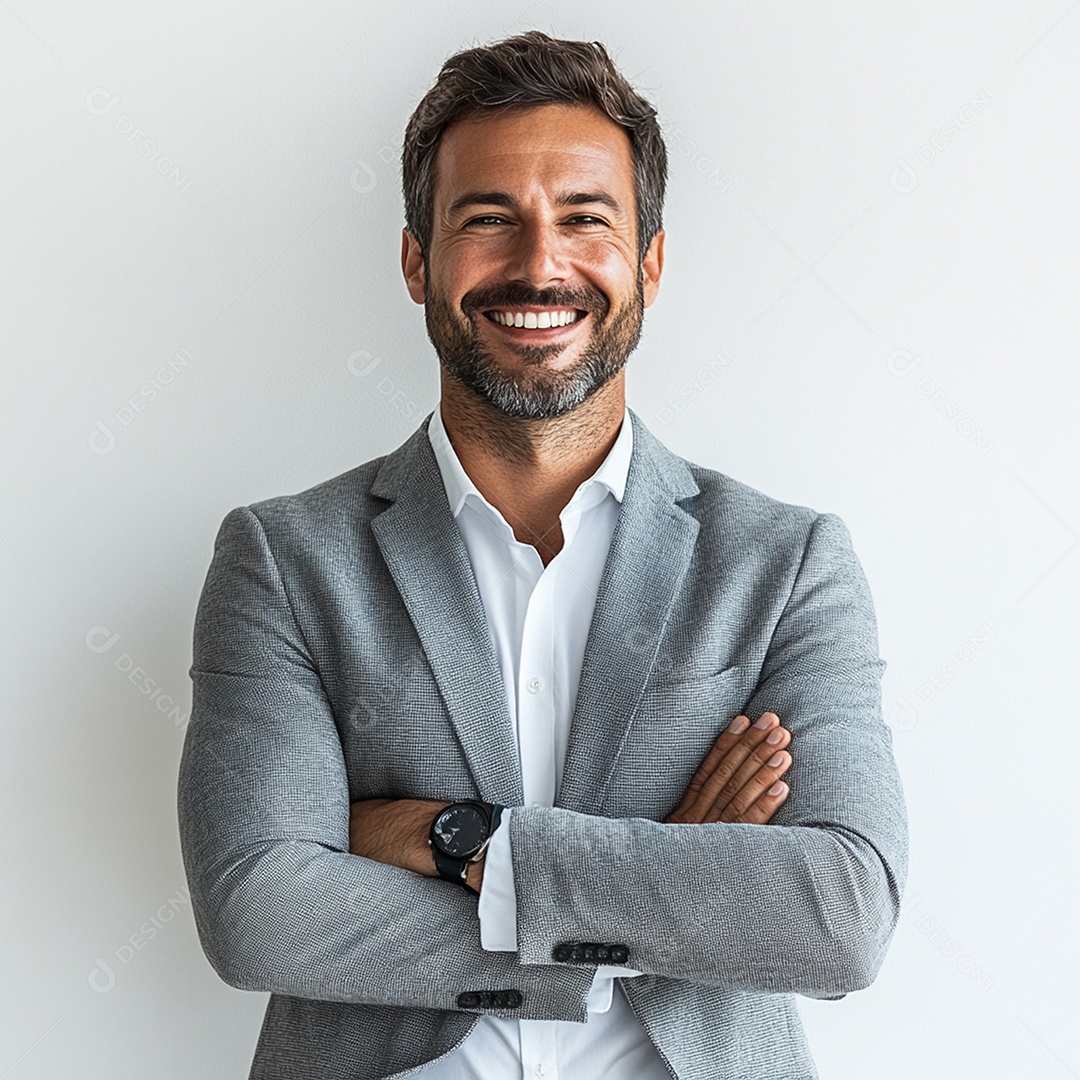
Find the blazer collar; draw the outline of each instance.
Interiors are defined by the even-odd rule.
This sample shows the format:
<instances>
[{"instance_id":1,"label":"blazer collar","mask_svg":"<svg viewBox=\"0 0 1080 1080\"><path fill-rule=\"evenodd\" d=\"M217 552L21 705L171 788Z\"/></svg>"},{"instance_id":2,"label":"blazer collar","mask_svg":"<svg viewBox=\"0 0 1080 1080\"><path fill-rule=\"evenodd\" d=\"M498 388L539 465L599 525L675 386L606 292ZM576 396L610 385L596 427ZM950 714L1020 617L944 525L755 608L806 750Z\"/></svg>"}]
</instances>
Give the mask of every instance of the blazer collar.
<instances>
[{"instance_id":1,"label":"blazer collar","mask_svg":"<svg viewBox=\"0 0 1080 1080\"><path fill-rule=\"evenodd\" d=\"M624 491L588 634L557 806L587 813L598 813L634 711L656 657L665 624L689 565L699 527L698 520L677 504L700 491L687 462L662 445L632 410L627 410L633 427L633 447ZM371 519L371 528L418 635L468 761L480 798L513 807L524 801L515 738L479 592L428 435L431 413L403 444L383 459L370 490L391 504Z\"/></svg>"}]
</instances>

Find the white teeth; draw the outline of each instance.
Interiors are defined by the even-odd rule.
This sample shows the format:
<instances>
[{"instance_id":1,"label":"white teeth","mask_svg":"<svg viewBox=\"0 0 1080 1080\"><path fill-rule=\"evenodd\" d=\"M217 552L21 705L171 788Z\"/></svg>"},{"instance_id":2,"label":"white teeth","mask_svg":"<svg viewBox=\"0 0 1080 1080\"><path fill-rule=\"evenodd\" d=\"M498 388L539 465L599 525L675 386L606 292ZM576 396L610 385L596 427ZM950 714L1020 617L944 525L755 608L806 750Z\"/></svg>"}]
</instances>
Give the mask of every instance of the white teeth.
<instances>
[{"instance_id":1,"label":"white teeth","mask_svg":"<svg viewBox=\"0 0 1080 1080\"><path fill-rule=\"evenodd\" d=\"M498 310L490 312L491 317L501 325L528 328L543 328L560 327L577 321L578 315L577 311L531 312L519 312L513 313Z\"/></svg>"}]
</instances>

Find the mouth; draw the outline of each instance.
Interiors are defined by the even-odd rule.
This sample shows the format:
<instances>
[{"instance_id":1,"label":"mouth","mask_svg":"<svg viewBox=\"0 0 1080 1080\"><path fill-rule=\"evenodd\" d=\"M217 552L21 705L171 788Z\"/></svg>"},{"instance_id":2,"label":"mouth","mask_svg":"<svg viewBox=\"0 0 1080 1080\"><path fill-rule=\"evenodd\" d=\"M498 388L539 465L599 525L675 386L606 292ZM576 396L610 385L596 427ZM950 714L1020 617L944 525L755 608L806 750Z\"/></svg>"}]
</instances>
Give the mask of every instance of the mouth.
<instances>
[{"instance_id":1,"label":"mouth","mask_svg":"<svg viewBox=\"0 0 1080 1080\"><path fill-rule=\"evenodd\" d=\"M590 316L587 310L564 307L526 306L499 307L486 309L481 312L485 320L496 326L500 332L514 339L543 341L567 336L575 331Z\"/></svg>"}]
</instances>

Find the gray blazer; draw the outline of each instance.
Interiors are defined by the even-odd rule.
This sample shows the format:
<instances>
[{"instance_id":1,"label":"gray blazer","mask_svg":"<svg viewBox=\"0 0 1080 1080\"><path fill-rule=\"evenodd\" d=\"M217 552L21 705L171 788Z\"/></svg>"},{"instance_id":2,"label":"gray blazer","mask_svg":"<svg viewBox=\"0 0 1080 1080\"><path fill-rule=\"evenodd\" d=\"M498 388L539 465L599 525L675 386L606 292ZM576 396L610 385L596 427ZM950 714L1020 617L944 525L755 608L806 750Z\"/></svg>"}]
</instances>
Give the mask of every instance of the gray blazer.
<instances>
[{"instance_id":1,"label":"gray blazer","mask_svg":"<svg viewBox=\"0 0 1080 1080\"><path fill-rule=\"evenodd\" d=\"M627 484L590 627L559 798L554 808L522 807L522 786L504 690L476 583L423 425L396 450L302 493L233 509L222 522L195 623L192 709L179 770L179 834L200 942L218 975L234 988L271 993L248 1080L349 1080L406 1075L461 1044L482 1014L583 1022L596 959L574 944L624 945L627 966L645 973L624 983L630 1004L672 1071L680 1080L812 1080L816 1075L793 997L838 998L873 982L892 936L907 869L907 810L881 706L877 625L864 576L840 518L782 502L669 452L631 411L635 439ZM510 819L520 952L489 952L481 948L475 898L460 887L349 854L349 801L377 796L487 800L518 807ZM789 796L768 825L663 823L718 734L736 714L775 711L792 733Z\"/></svg>"}]
</instances>

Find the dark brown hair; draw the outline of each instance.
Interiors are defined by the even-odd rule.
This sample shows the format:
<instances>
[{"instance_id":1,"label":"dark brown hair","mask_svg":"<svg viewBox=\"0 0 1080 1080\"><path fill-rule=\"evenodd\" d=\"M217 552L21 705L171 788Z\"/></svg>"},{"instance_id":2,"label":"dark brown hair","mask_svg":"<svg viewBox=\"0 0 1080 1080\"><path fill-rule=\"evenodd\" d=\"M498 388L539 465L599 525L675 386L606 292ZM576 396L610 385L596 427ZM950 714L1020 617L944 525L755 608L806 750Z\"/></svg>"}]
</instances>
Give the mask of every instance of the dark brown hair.
<instances>
[{"instance_id":1,"label":"dark brown hair","mask_svg":"<svg viewBox=\"0 0 1080 1080\"><path fill-rule=\"evenodd\" d=\"M631 144L636 208L639 265L661 225L667 174L667 153L654 108L621 76L602 43L555 39L536 29L481 47L460 51L446 60L435 83L418 104L407 124L402 151L402 176L406 229L420 244L426 263L433 226L435 160L441 137L451 124L478 110L520 108L557 103L594 105L627 133Z\"/></svg>"}]
</instances>

